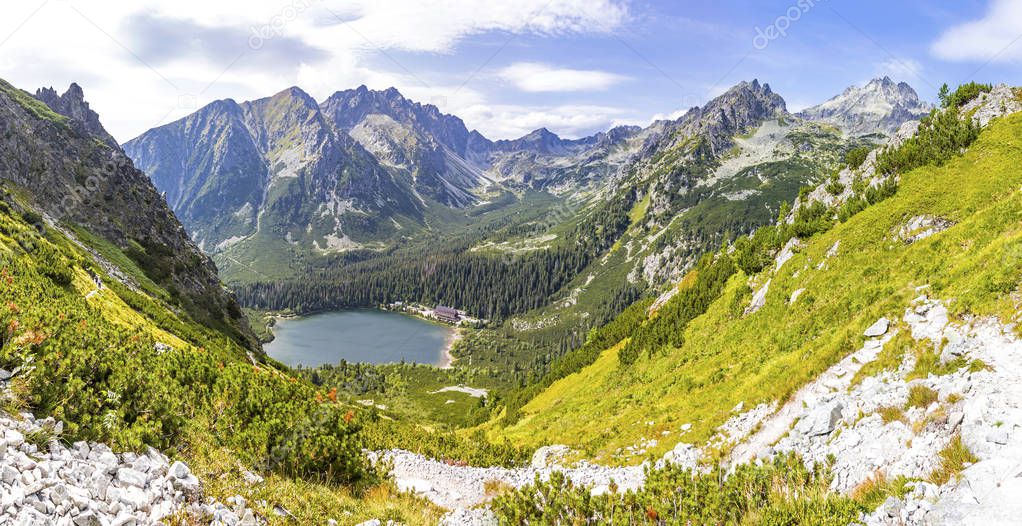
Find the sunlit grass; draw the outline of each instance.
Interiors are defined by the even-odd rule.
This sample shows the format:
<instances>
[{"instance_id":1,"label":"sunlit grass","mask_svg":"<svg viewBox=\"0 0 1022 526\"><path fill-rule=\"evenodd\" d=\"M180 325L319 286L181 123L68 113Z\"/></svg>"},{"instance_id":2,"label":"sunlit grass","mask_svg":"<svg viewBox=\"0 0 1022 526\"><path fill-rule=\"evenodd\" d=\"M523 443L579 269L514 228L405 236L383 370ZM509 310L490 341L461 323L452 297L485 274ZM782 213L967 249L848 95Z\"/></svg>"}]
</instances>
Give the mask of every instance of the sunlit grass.
<instances>
[{"instance_id":1,"label":"sunlit grass","mask_svg":"<svg viewBox=\"0 0 1022 526\"><path fill-rule=\"evenodd\" d=\"M968 465L977 462L979 460L965 445L962 440L960 435L955 435L947 446L939 453L940 461L939 467L933 471L929 477L929 481L938 485L943 485L959 474Z\"/></svg>"},{"instance_id":2,"label":"sunlit grass","mask_svg":"<svg viewBox=\"0 0 1022 526\"><path fill-rule=\"evenodd\" d=\"M742 400L747 408L761 402L781 401L864 343L862 332L882 315L896 320L920 293L915 287L931 285L925 294L949 301L951 316L993 315L1009 320L1015 311L1010 295L1022 277L1022 200L1018 195L1022 174L1015 167L1022 159L1022 115L1011 115L992 124L966 154L940 167L924 167L903 175L897 194L816 236L772 278L766 305L755 314L736 318L730 304L745 294L747 278L739 273L732 277L720 299L685 329L684 346L640 360L627 369L614 365L615 350L608 351L586 370L558 382L523 408L524 418L505 430L491 429L491 438L505 436L524 444L565 443L610 460L617 449L656 438L658 445L647 448L647 454L662 454L680 440L699 443L731 416L731 409ZM908 245L893 236L911 218L920 215L938 216L956 224L951 229ZM916 351L907 335L898 335L868 372L897 368L905 351ZM797 305L786 304L793 290L806 289ZM919 390L911 403L920 404L936 400ZM826 260L825 253L840 239L838 255ZM681 437L677 428L691 422L691 431ZM646 458L637 455L617 461L635 463Z\"/></svg>"}]
</instances>

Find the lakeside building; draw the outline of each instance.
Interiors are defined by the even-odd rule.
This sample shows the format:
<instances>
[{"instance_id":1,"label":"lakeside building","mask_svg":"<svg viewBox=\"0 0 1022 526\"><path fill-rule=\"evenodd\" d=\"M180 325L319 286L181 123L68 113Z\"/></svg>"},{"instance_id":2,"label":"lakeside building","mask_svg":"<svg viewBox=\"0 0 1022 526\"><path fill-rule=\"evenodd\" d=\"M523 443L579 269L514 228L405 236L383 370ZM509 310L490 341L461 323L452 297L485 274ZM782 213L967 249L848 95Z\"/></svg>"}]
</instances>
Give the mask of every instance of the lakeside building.
<instances>
[{"instance_id":1,"label":"lakeside building","mask_svg":"<svg viewBox=\"0 0 1022 526\"><path fill-rule=\"evenodd\" d=\"M459 323L461 316L459 312L453 308L440 305L434 309L434 315L438 321L455 324Z\"/></svg>"}]
</instances>

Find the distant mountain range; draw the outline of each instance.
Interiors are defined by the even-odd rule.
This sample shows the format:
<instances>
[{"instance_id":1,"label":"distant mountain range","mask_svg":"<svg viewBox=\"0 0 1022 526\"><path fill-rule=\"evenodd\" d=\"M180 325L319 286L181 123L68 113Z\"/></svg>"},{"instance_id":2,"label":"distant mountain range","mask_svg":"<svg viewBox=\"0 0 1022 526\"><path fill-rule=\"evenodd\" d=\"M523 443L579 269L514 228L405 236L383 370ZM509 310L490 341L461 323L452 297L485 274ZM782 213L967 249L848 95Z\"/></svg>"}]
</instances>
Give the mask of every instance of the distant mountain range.
<instances>
[{"instance_id":1,"label":"distant mountain range","mask_svg":"<svg viewBox=\"0 0 1022 526\"><path fill-rule=\"evenodd\" d=\"M880 79L873 79L863 87L851 86L842 93L819 105L808 108L799 113L800 117L810 120L830 123L838 127L847 134L861 135L872 134L891 135L905 122L918 119L930 112L931 106L920 100L914 89L905 82L896 83L887 76Z\"/></svg>"},{"instance_id":2,"label":"distant mountain range","mask_svg":"<svg viewBox=\"0 0 1022 526\"><path fill-rule=\"evenodd\" d=\"M564 139L543 128L517 139L493 141L467 128L460 118L404 98L394 87L380 92L363 87L337 92L320 103L296 86L264 99L247 102L219 100L180 120L149 131L123 145L128 155L150 176L204 251L248 266L269 253L289 253L291 258L335 253L361 248L379 249L431 229L431 217L491 203L497 196L510 193L523 200L529 191L541 191L561 198L588 199L621 191L621 184L631 185L641 194L652 193L653 212L665 218L678 210L679 193L710 175L736 145L736 137L756 132L764 122L779 119L786 126L818 122L836 126L850 136L891 132L926 109L910 87L880 78L861 88L854 88L820 106L792 116L782 97L757 81L743 82L701 108L693 108L677 120L659 121L647 127L623 126L580 139ZM638 180L658 171L649 187ZM682 160L705 160L698 168ZM787 132L775 132L773 138L782 142ZM753 161L769 160L759 152Z\"/></svg>"}]
</instances>

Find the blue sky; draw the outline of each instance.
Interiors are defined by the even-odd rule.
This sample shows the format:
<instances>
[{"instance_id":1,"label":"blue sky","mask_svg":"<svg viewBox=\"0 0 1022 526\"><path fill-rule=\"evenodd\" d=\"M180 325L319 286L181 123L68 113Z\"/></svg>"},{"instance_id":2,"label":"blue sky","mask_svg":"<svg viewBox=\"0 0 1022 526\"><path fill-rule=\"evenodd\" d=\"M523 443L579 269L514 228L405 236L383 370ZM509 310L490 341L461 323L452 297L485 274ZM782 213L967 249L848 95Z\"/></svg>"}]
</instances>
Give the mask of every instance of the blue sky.
<instances>
[{"instance_id":1,"label":"blue sky","mask_svg":"<svg viewBox=\"0 0 1022 526\"><path fill-rule=\"evenodd\" d=\"M0 25L0 76L26 89L78 81L112 133L123 141L219 98L254 99L296 84L321 100L334 91L364 84L379 89L395 86L411 99L436 104L493 139L515 137L542 126L568 137L582 136L620 123L645 124L705 102L741 80L759 79L784 96L792 110L821 102L848 87L884 75L911 83L923 98L932 100L940 84L977 80L1022 85L1022 0L960 0L956 2L819 0L754 1L518 0L512 3L459 0L182 0L172 3L144 0L127 5L103 1L37 0L10 5Z\"/></svg>"}]
</instances>

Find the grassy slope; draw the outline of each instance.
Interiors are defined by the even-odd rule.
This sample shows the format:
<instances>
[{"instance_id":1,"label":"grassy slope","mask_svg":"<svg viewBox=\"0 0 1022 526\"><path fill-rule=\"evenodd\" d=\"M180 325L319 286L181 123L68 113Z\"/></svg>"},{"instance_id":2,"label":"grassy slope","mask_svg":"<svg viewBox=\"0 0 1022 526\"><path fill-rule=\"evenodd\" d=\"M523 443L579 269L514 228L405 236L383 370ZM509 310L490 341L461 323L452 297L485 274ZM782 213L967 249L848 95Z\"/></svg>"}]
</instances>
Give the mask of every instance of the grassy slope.
<instances>
[{"instance_id":1,"label":"grassy slope","mask_svg":"<svg viewBox=\"0 0 1022 526\"><path fill-rule=\"evenodd\" d=\"M1022 197L1019 193L1022 176L1017 167L1022 160L1022 115L1011 116L991 125L965 155L940 168L926 166L904 176L898 194L813 239L773 277L765 308L744 318L741 314L751 295L745 275L733 276L722 298L688 327L684 347L652 358L643 357L630 369L620 369L611 349L590 367L557 383L525 406L523 419L508 429L490 429L491 439L504 436L522 444L561 443L573 445L598 458L628 462L640 460L612 456L618 448L654 438L662 442L650 452L661 454L680 440L693 443L707 439L740 400L749 405L783 399L860 345L862 331L882 315L899 316L921 285L932 285L927 294L951 301L955 313L996 314L1007 320L1015 310L1008 294L1016 288L1022 271ZM958 223L947 231L907 246L894 238L901 225L917 215L936 215ZM829 248L840 240L839 254L817 269ZM793 306L786 305L792 291L807 289ZM692 432L679 438L678 426L692 422ZM772 276L762 275L752 281L762 283Z\"/></svg>"},{"instance_id":2,"label":"grassy slope","mask_svg":"<svg viewBox=\"0 0 1022 526\"><path fill-rule=\"evenodd\" d=\"M0 207L0 316L6 320L0 342L0 360L8 369L33 354L39 367L34 374L17 376L19 398L1 400L0 410L12 411L28 409L38 414L75 415L88 410L94 389L101 389L77 368L79 360L91 353L103 354L105 361L95 359L83 368L106 368L110 385L121 386L124 404L116 414L124 417L169 395L164 390L172 375L186 375L185 370L196 365L190 357L206 354L220 361L220 366L272 377L282 386L294 381L269 367L249 365L244 352L225 337L172 312L150 296L131 292L96 266L93 257L50 227L43 238L5 202ZM209 495L224 499L237 493L270 503L255 508L273 523L287 522L272 512L276 503L294 512L299 522L316 522L328 517L357 522L376 517L390 518L411 524L435 524L439 510L412 497L399 495L386 483L359 497L341 485L318 483L269 472L266 483L251 487L243 483L240 468L252 460L210 438L210 430L221 424L208 421L198 408L192 408L179 438L166 453L188 462L203 479ZM139 450L147 434L145 410L134 418L134 428L115 420L104 436L88 418L68 417L64 440L93 439L108 441L118 449ZM45 401L49 398L45 379L27 379L53 369L62 378L53 389L71 394L57 407ZM116 248L106 243L100 250L113 262L131 261ZM68 286L62 286L45 276L49 269L67 273ZM86 272L87 267L101 276L106 287L99 290ZM168 344L175 349L159 357L152 348L156 342ZM149 281L142 286L157 298L167 294ZM161 361L177 361L177 368L170 374ZM113 404L92 410L110 415ZM223 402L226 409L242 402L235 399ZM153 366L153 377L138 371ZM137 268L121 269L128 274L137 274Z\"/></svg>"}]
</instances>

